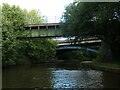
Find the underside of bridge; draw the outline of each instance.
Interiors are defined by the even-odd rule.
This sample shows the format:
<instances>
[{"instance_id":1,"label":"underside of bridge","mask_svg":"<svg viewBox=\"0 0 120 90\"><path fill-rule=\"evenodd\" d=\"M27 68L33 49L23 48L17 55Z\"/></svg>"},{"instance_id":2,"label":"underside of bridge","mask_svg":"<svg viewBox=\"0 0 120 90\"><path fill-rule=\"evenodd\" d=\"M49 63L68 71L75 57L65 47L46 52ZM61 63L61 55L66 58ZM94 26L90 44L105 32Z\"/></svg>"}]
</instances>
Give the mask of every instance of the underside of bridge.
<instances>
[{"instance_id":1,"label":"underside of bridge","mask_svg":"<svg viewBox=\"0 0 120 90\"><path fill-rule=\"evenodd\" d=\"M97 53L99 51L96 49L90 48L77 46L66 46L68 47L64 46L63 47L57 48L57 50L55 51L57 51L56 55L60 55L63 54L67 52L79 50L82 50L94 53Z\"/></svg>"},{"instance_id":2,"label":"underside of bridge","mask_svg":"<svg viewBox=\"0 0 120 90\"><path fill-rule=\"evenodd\" d=\"M60 24L58 23L44 23L40 24L29 24L24 26L25 30L26 30L39 29L37 30L42 29L59 29L60 28Z\"/></svg>"}]
</instances>

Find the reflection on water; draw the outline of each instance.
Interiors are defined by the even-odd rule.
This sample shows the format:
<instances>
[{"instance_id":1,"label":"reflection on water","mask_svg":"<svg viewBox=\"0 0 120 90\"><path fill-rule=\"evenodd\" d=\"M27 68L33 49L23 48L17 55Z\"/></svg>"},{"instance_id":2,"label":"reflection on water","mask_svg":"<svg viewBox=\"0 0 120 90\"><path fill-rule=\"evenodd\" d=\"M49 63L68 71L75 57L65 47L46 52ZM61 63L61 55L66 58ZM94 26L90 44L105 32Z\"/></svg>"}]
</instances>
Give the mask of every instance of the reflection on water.
<instances>
[{"instance_id":1,"label":"reflection on water","mask_svg":"<svg viewBox=\"0 0 120 90\"><path fill-rule=\"evenodd\" d=\"M85 70L55 70L57 71L52 71L53 76L52 81L53 87L56 88L101 88L103 87L102 82L102 72L93 70L87 70L89 71Z\"/></svg>"},{"instance_id":2,"label":"reflection on water","mask_svg":"<svg viewBox=\"0 0 120 90\"><path fill-rule=\"evenodd\" d=\"M43 65L25 66L15 66L10 68L4 69L3 70L3 88L31 88L35 87L44 88L42 87L51 88L92 88L115 87L119 87L119 75L111 73L94 70L81 68L82 67L75 67L65 65L65 67L58 66L54 65L50 65L46 64L48 65Z\"/></svg>"}]
</instances>

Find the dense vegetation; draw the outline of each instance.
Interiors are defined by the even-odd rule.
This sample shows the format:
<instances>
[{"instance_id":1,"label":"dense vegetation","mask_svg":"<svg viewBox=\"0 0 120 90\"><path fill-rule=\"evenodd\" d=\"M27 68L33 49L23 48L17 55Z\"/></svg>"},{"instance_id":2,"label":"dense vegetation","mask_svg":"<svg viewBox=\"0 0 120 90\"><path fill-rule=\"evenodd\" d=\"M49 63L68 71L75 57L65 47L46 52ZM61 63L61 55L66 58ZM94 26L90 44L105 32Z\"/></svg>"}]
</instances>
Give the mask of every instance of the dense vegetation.
<instances>
[{"instance_id":1,"label":"dense vegetation","mask_svg":"<svg viewBox=\"0 0 120 90\"><path fill-rule=\"evenodd\" d=\"M41 16L41 14L39 10L38 11L34 9L33 9L29 11L26 10L28 9L24 9L23 11L25 18L25 24L39 24L45 22L47 22L47 18L45 16Z\"/></svg>"},{"instance_id":2,"label":"dense vegetation","mask_svg":"<svg viewBox=\"0 0 120 90\"><path fill-rule=\"evenodd\" d=\"M45 39L33 40L22 40L16 39L17 37L24 36L28 36L24 34L24 25L29 23L28 20L30 18L26 19L25 11L20 8L21 7L15 6L16 5L11 6L7 4L3 4L2 7L2 62L3 66L12 65L20 64L31 63L38 63L46 59L52 59L55 55L56 43L53 41ZM36 20L41 16L35 15L31 15L35 18L33 24L39 22L41 23L43 21ZM34 12L35 14L35 9ZM30 23L32 23L31 21Z\"/></svg>"},{"instance_id":3,"label":"dense vegetation","mask_svg":"<svg viewBox=\"0 0 120 90\"><path fill-rule=\"evenodd\" d=\"M85 2L76 2L67 6L65 10L63 17L62 25L65 31L64 33L69 36L77 36L76 39L81 38L85 38L96 37L102 40L102 44L100 52L98 58L98 60L103 62L116 61L118 62L120 58L119 51L120 53L120 4L119 2L113 3L103 2L105 3L99 2L94 2L89 3Z\"/></svg>"},{"instance_id":4,"label":"dense vegetation","mask_svg":"<svg viewBox=\"0 0 120 90\"><path fill-rule=\"evenodd\" d=\"M90 52L85 50L74 50L72 51L66 52L62 54L58 55L58 58L64 60L66 62L77 62L75 61L79 62L86 61L90 61L96 58L97 54L97 53Z\"/></svg>"},{"instance_id":5,"label":"dense vegetation","mask_svg":"<svg viewBox=\"0 0 120 90\"><path fill-rule=\"evenodd\" d=\"M117 62L120 58L119 51L120 53L120 29L119 31L120 25L120 3L95 3L77 2L71 4L66 7L63 17L62 25L64 30L64 34L70 36L76 36L75 39L90 38L96 37L102 40L102 44L98 56L98 60L103 62L112 60ZM29 35L24 33L24 28L23 28L25 24L38 24L44 22L48 21L47 20L43 20L44 17L40 15L38 11L34 10L29 11L29 12L25 9L23 10L19 7L15 5L11 6L7 4L3 4L0 8L2 20L1 19L2 27L2 60L3 66L20 64L31 63L39 63L44 61L48 59L53 59L55 55L56 51L56 42L46 39L26 40L20 40L15 38L23 36L27 36ZM92 54L88 54L88 52L78 51L74 51L72 52L68 52L61 57L65 57L67 59L79 59L81 60L86 59L90 59Z\"/></svg>"}]
</instances>

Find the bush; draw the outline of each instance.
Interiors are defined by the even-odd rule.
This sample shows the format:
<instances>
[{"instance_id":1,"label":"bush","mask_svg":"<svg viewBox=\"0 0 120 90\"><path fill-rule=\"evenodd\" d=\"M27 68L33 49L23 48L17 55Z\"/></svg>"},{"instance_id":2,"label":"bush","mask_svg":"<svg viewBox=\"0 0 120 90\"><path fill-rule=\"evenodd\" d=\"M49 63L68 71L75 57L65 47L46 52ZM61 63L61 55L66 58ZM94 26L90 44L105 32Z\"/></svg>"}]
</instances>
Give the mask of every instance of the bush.
<instances>
[{"instance_id":1,"label":"bush","mask_svg":"<svg viewBox=\"0 0 120 90\"><path fill-rule=\"evenodd\" d=\"M30 59L32 63L37 63L44 62L44 60L49 60L55 57L56 51L56 45L57 45L54 41L45 39L41 39L37 40L33 40L29 41L29 45L28 43L27 47L25 51L25 55L26 53L27 55Z\"/></svg>"},{"instance_id":2,"label":"bush","mask_svg":"<svg viewBox=\"0 0 120 90\"><path fill-rule=\"evenodd\" d=\"M64 59L69 61L76 60L82 61L85 60L91 60L95 58L96 58L97 54L96 53L88 52L90 51L79 50L75 50L77 51L72 51L64 53L63 54L58 56L59 59Z\"/></svg>"},{"instance_id":3,"label":"bush","mask_svg":"<svg viewBox=\"0 0 120 90\"><path fill-rule=\"evenodd\" d=\"M54 41L45 39L41 39L37 40L38 39L32 40L19 40L15 38L20 37L26 37L29 35L26 35L23 28L25 24L25 18L26 18L22 9L17 6L13 5L11 6L7 4L3 4L1 9L1 7L0 6L0 11L2 11L2 21L1 19L2 25L2 65L5 66L10 65L23 64L28 63L28 60L26 59L30 59L30 62L33 63L38 63L45 59L50 59L54 57L56 52L56 43ZM0 44L1 46L1 42L0 40Z\"/></svg>"}]
</instances>

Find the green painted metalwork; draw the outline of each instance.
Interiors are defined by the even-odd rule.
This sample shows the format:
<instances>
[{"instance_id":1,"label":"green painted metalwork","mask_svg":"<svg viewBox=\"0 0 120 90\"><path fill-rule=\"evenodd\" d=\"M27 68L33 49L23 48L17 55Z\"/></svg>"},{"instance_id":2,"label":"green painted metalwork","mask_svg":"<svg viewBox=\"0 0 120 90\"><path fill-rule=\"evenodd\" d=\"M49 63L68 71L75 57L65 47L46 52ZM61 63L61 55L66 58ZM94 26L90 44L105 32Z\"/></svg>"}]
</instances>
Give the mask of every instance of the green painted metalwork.
<instances>
[{"instance_id":1,"label":"green painted metalwork","mask_svg":"<svg viewBox=\"0 0 120 90\"><path fill-rule=\"evenodd\" d=\"M31 37L44 36L59 36L63 35L62 30L60 29L35 29L31 30L26 30L25 33L28 33Z\"/></svg>"}]
</instances>

